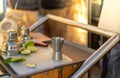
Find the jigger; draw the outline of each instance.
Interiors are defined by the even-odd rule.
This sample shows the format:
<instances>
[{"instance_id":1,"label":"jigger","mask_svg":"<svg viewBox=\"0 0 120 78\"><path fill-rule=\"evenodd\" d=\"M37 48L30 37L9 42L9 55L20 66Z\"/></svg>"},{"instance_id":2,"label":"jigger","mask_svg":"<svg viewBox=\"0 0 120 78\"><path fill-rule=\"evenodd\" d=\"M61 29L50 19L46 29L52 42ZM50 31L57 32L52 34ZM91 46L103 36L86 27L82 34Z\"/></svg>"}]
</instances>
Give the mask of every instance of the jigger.
<instances>
[{"instance_id":1,"label":"jigger","mask_svg":"<svg viewBox=\"0 0 120 78\"><path fill-rule=\"evenodd\" d=\"M64 38L60 37L52 37L52 41L51 39L52 43L53 53L52 57L54 61L61 61L62 59L62 47L64 40Z\"/></svg>"}]
</instances>

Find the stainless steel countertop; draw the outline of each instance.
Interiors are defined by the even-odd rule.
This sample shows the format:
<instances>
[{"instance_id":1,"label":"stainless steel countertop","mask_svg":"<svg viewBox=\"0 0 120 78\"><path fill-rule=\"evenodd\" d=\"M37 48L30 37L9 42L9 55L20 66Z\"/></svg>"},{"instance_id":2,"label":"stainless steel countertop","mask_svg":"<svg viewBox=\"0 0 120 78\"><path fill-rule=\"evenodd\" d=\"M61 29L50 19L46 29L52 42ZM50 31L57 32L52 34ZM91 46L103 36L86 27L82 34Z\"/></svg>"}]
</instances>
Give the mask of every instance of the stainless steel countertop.
<instances>
[{"instance_id":1,"label":"stainless steel countertop","mask_svg":"<svg viewBox=\"0 0 120 78\"><path fill-rule=\"evenodd\" d=\"M72 64L81 63L87 59L95 50L91 49L87 48L89 47L84 47L74 43L72 43L69 41L67 41L65 40L62 50L63 54L67 55L69 57L74 61L70 63L66 65L66 63L64 66L64 64L60 66L59 67L60 67L63 66L61 67L66 66ZM40 33L31 33L31 34L33 37L34 38L39 40L42 41L50 40L51 39L46 36ZM21 77L15 73L8 65L6 65L1 61L2 66L3 66L10 75L14 77L18 77L16 78ZM53 69L55 69L53 68L50 68L43 70L39 72L38 73L46 71ZM57 67L54 68L58 68L58 67Z\"/></svg>"}]
</instances>

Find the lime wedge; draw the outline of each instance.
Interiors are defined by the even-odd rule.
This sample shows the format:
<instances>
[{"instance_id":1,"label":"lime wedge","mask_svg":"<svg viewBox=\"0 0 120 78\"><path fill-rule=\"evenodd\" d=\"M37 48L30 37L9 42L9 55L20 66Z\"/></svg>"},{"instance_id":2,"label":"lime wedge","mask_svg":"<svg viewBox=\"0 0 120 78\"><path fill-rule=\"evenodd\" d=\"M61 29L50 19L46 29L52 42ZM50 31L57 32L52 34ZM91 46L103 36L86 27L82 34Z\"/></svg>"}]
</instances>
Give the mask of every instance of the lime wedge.
<instances>
[{"instance_id":1,"label":"lime wedge","mask_svg":"<svg viewBox=\"0 0 120 78\"><path fill-rule=\"evenodd\" d=\"M21 51L20 53L24 55L27 55L31 53L31 51L26 49L26 50Z\"/></svg>"},{"instance_id":2,"label":"lime wedge","mask_svg":"<svg viewBox=\"0 0 120 78\"><path fill-rule=\"evenodd\" d=\"M12 58L8 58L4 60L4 63L8 64L9 63L10 63Z\"/></svg>"},{"instance_id":3,"label":"lime wedge","mask_svg":"<svg viewBox=\"0 0 120 78\"><path fill-rule=\"evenodd\" d=\"M31 50L29 51L33 52L37 51L37 48L34 46L30 46L26 48L28 49L26 50Z\"/></svg>"},{"instance_id":4,"label":"lime wedge","mask_svg":"<svg viewBox=\"0 0 120 78\"><path fill-rule=\"evenodd\" d=\"M27 63L26 65L31 68L37 67L36 66L36 64L34 63Z\"/></svg>"},{"instance_id":5,"label":"lime wedge","mask_svg":"<svg viewBox=\"0 0 120 78\"><path fill-rule=\"evenodd\" d=\"M25 48L29 47L30 46L35 46L34 42L32 41L27 41L25 44Z\"/></svg>"},{"instance_id":6,"label":"lime wedge","mask_svg":"<svg viewBox=\"0 0 120 78\"><path fill-rule=\"evenodd\" d=\"M12 57L5 59L4 62L5 63L7 64L12 62L16 63L20 62L24 62L26 60L23 58L10 58Z\"/></svg>"},{"instance_id":7,"label":"lime wedge","mask_svg":"<svg viewBox=\"0 0 120 78\"><path fill-rule=\"evenodd\" d=\"M14 63L20 62L24 62L26 60L23 58L13 58L12 57L11 62L16 62Z\"/></svg>"}]
</instances>

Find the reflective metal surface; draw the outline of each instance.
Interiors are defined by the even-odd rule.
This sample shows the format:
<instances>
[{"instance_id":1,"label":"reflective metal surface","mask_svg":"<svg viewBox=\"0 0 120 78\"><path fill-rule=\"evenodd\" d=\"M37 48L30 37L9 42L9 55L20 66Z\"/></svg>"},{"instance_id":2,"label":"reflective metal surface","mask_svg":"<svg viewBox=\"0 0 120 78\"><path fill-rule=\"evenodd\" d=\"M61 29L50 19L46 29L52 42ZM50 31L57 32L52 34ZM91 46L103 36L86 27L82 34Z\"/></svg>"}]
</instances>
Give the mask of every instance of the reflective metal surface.
<instances>
[{"instance_id":1,"label":"reflective metal surface","mask_svg":"<svg viewBox=\"0 0 120 78\"><path fill-rule=\"evenodd\" d=\"M84 73L85 75L85 71L86 73L98 60L103 56L117 43L118 43L118 42L120 39L119 33L118 35L117 33L102 29L94 26L82 24L75 22L71 20L60 17L54 15L48 14L48 15L42 18L40 19L42 20L40 20L36 23L30 27L30 31L34 30L35 28L39 26L39 24L41 24L47 20L48 18L59 22L71 25L75 27L81 28L87 30L96 34L97 34L108 37L110 38L97 50L84 62L80 69L71 76L71 78L76 78L81 77Z\"/></svg>"},{"instance_id":2,"label":"reflective metal surface","mask_svg":"<svg viewBox=\"0 0 120 78\"><path fill-rule=\"evenodd\" d=\"M52 56L54 61L61 61L62 59L62 49L61 51L64 40L64 38L60 37L52 37L52 41L51 39L52 42L53 54Z\"/></svg>"},{"instance_id":3,"label":"reflective metal surface","mask_svg":"<svg viewBox=\"0 0 120 78\"><path fill-rule=\"evenodd\" d=\"M2 65L0 61L0 78L10 78L10 75L9 74Z\"/></svg>"},{"instance_id":4,"label":"reflective metal surface","mask_svg":"<svg viewBox=\"0 0 120 78\"><path fill-rule=\"evenodd\" d=\"M0 64L0 78L10 78L10 76L5 70L3 67L2 68Z\"/></svg>"},{"instance_id":5,"label":"reflective metal surface","mask_svg":"<svg viewBox=\"0 0 120 78\"><path fill-rule=\"evenodd\" d=\"M74 73L71 77L72 78L79 78L83 76L81 75L84 75L95 63L101 59L101 57L102 57L116 44L116 42L117 44L120 39L120 35L114 32L113 32L99 28L94 26L82 24L75 22L71 20L60 17L53 15L49 14L46 16L50 19L63 23L71 25L75 27L81 28L87 30L96 34L102 35L103 36L110 37L104 44L91 55L83 64L79 69L80 70L76 70L78 71Z\"/></svg>"},{"instance_id":6,"label":"reflective metal surface","mask_svg":"<svg viewBox=\"0 0 120 78\"><path fill-rule=\"evenodd\" d=\"M40 19L35 23L31 26L30 26L29 30L32 31L43 23L49 18L45 16Z\"/></svg>"},{"instance_id":7,"label":"reflective metal surface","mask_svg":"<svg viewBox=\"0 0 120 78\"><path fill-rule=\"evenodd\" d=\"M47 17L52 20L56 21L67 24L71 26L74 26L75 27L84 29L94 33L108 37L110 37L115 33L107 30L105 30L95 26L84 24L80 23L67 19L57 16L49 14L48 13Z\"/></svg>"},{"instance_id":8,"label":"reflective metal surface","mask_svg":"<svg viewBox=\"0 0 120 78\"><path fill-rule=\"evenodd\" d=\"M19 45L20 44L16 43L17 35L17 33L13 31L11 31L8 33L9 39L7 43L6 41L6 49L7 55L17 55L19 50Z\"/></svg>"},{"instance_id":9,"label":"reflective metal surface","mask_svg":"<svg viewBox=\"0 0 120 78\"><path fill-rule=\"evenodd\" d=\"M17 38L17 33L13 31L11 31L8 33L9 39L8 37L9 41L15 41Z\"/></svg>"},{"instance_id":10,"label":"reflective metal surface","mask_svg":"<svg viewBox=\"0 0 120 78\"><path fill-rule=\"evenodd\" d=\"M32 38L29 33L29 28L25 27L22 27L21 34L22 36L21 37L22 45L29 40L33 39Z\"/></svg>"},{"instance_id":11,"label":"reflective metal surface","mask_svg":"<svg viewBox=\"0 0 120 78\"><path fill-rule=\"evenodd\" d=\"M79 78L83 76L81 75L83 75L96 63L110 50L116 43L118 43L119 40L119 36L115 34L113 36L108 39L110 40L108 40L97 50L86 60L83 64L71 77L72 78Z\"/></svg>"}]
</instances>

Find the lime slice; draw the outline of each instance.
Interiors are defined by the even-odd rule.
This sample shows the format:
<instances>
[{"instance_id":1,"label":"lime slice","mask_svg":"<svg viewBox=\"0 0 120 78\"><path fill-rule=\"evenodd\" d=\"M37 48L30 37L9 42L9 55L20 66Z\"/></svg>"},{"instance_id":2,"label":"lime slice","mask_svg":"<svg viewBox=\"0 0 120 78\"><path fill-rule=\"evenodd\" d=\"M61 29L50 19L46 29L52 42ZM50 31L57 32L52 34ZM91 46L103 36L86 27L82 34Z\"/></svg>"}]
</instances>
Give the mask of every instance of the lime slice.
<instances>
[{"instance_id":1,"label":"lime slice","mask_svg":"<svg viewBox=\"0 0 120 78\"><path fill-rule=\"evenodd\" d=\"M26 65L31 68L37 67L36 66L36 64L34 63L27 63Z\"/></svg>"},{"instance_id":2,"label":"lime slice","mask_svg":"<svg viewBox=\"0 0 120 78\"><path fill-rule=\"evenodd\" d=\"M37 48L34 46L30 46L28 47L27 48L27 49L33 52L37 51Z\"/></svg>"},{"instance_id":3,"label":"lime slice","mask_svg":"<svg viewBox=\"0 0 120 78\"><path fill-rule=\"evenodd\" d=\"M35 46L34 42L32 41L27 41L25 44L25 48L29 47L30 46Z\"/></svg>"},{"instance_id":4,"label":"lime slice","mask_svg":"<svg viewBox=\"0 0 120 78\"><path fill-rule=\"evenodd\" d=\"M11 62L16 62L14 63L21 62L25 61L25 59L23 58L13 58L12 57Z\"/></svg>"},{"instance_id":5,"label":"lime slice","mask_svg":"<svg viewBox=\"0 0 120 78\"><path fill-rule=\"evenodd\" d=\"M23 58L10 58L12 57L5 59L4 62L5 63L7 64L13 62L17 63L20 62L24 62L26 60Z\"/></svg>"},{"instance_id":6,"label":"lime slice","mask_svg":"<svg viewBox=\"0 0 120 78\"><path fill-rule=\"evenodd\" d=\"M21 51L20 53L26 55L27 55L31 53L31 51L26 49L26 50Z\"/></svg>"},{"instance_id":7,"label":"lime slice","mask_svg":"<svg viewBox=\"0 0 120 78\"><path fill-rule=\"evenodd\" d=\"M9 63L10 63L12 58L8 58L4 60L4 63L8 64Z\"/></svg>"}]
</instances>

